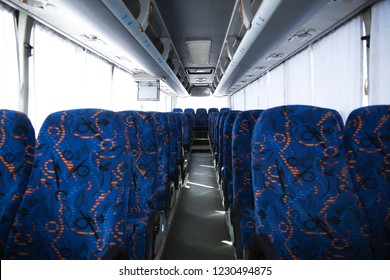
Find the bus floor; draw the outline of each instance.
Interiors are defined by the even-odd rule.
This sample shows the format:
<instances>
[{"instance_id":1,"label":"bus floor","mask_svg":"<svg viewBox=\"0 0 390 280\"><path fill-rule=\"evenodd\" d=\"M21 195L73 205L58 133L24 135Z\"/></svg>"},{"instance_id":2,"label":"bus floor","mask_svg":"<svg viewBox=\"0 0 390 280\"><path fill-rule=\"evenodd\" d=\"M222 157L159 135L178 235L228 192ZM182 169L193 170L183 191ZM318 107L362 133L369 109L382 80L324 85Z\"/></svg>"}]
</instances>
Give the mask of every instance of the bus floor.
<instances>
[{"instance_id":1,"label":"bus floor","mask_svg":"<svg viewBox=\"0 0 390 280\"><path fill-rule=\"evenodd\" d=\"M212 160L210 153L192 153L188 179L182 188L179 202L174 215L162 254L161 259L170 260L219 260L234 259L234 254L225 220L225 214L222 207L219 191Z\"/></svg>"}]
</instances>

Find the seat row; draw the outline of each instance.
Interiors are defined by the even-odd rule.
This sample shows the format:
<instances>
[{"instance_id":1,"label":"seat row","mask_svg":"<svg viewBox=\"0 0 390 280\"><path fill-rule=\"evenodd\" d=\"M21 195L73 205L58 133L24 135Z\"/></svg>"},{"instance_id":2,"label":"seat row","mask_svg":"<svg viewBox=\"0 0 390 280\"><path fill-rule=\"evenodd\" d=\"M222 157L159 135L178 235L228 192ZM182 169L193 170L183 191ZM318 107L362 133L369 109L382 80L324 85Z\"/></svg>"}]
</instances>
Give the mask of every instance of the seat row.
<instances>
[{"instance_id":1,"label":"seat row","mask_svg":"<svg viewBox=\"0 0 390 280\"><path fill-rule=\"evenodd\" d=\"M217 108L211 108L207 109L203 108L199 108L195 111L194 109L190 108L183 109L179 108L175 108L174 107L173 112L183 112L191 115L194 116L195 121L194 126L196 131L197 130L207 131L208 127L208 123L209 115L214 112L218 112L221 111ZM228 108L223 108L222 107L221 112L226 111L231 109Z\"/></svg>"},{"instance_id":2,"label":"seat row","mask_svg":"<svg viewBox=\"0 0 390 280\"><path fill-rule=\"evenodd\" d=\"M237 258L294 259L390 259L390 161L390 105L371 106L357 109L350 114L344 126L341 116L335 110L310 106L293 105L272 108L264 111L258 110L209 114L209 133L222 200L227 214L227 220Z\"/></svg>"},{"instance_id":3,"label":"seat row","mask_svg":"<svg viewBox=\"0 0 390 280\"><path fill-rule=\"evenodd\" d=\"M0 110L0 150L1 226L0 231L1 253L2 259L100 259L105 258L152 259L161 252L163 241L182 182L184 173L185 153L192 129L191 120L184 114L128 111L118 112L96 109L80 109L57 112L48 116L42 126L36 142L34 138L34 130L26 115L19 112L4 110Z\"/></svg>"}]
</instances>

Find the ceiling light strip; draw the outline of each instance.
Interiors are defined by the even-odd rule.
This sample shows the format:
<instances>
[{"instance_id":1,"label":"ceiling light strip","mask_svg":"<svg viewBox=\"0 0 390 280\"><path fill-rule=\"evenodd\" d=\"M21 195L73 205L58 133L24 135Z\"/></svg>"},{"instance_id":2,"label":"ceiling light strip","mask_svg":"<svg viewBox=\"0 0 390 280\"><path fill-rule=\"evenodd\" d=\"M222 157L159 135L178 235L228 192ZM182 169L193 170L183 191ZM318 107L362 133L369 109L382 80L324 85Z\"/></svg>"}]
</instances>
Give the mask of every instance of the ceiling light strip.
<instances>
[{"instance_id":1,"label":"ceiling light strip","mask_svg":"<svg viewBox=\"0 0 390 280\"><path fill-rule=\"evenodd\" d=\"M137 20L128 9L122 0L101 0L113 14L139 43L160 66L164 70L167 75L165 82L173 89L174 89L179 96L188 96L188 93L184 87L177 78L175 74L166 62L160 53L155 47L147 35L143 32L141 32L139 23Z\"/></svg>"}]
</instances>

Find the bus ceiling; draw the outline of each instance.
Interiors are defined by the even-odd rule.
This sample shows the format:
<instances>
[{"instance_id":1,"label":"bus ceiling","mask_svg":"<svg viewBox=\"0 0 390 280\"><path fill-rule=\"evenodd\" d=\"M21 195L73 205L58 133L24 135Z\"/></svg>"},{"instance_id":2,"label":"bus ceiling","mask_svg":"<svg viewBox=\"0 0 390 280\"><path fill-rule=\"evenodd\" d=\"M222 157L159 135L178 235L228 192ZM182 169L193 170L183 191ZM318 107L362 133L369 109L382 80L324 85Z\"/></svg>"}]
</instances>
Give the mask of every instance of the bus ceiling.
<instances>
[{"instance_id":1,"label":"bus ceiling","mask_svg":"<svg viewBox=\"0 0 390 280\"><path fill-rule=\"evenodd\" d=\"M147 74L164 83L171 89L170 94L177 97L214 95L218 97L232 95L332 30L377 0L248 0L106 0L94 1L93 6L89 0L2 0L17 9L31 16L36 20L47 25L62 34L136 75Z\"/></svg>"}]
</instances>

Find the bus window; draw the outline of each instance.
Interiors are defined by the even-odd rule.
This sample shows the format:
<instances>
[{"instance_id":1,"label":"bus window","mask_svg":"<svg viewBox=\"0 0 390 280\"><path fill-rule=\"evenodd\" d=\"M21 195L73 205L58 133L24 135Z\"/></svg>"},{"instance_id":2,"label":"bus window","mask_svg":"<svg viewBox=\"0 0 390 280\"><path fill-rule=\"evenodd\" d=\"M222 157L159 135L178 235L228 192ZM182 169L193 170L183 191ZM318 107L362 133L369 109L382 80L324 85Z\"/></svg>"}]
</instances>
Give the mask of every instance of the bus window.
<instances>
[{"instance_id":1,"label":"bus window","mask_svg":"<svg viewBox=\"0 0 390 280\"><path fill-rule=\"evenodd\" d=\"M18 99L20 94L19 83L17 45L15 22L14 14L0 4L0 80L0 94L1 108L6 109L19 110L19 101Z\"/></svg>"}]
</instances>

